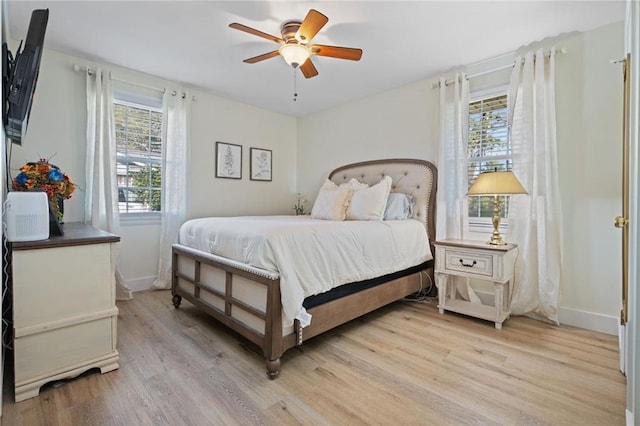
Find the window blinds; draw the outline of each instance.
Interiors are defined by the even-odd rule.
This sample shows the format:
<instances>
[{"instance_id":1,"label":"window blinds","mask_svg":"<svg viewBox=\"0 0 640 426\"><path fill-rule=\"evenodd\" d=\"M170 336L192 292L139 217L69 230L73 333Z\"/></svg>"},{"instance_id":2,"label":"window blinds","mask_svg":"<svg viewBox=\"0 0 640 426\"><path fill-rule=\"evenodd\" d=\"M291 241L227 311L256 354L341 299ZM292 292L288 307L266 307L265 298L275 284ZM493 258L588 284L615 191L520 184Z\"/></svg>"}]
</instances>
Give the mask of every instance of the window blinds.
<instances>
[{"instance_id":1,"label":"window blinds","mask_svg":"<svg viewBox=\"0 0 640 426\"><path fill-rule=\"evenodd\" d=\"M489 171L508 171L512 169L512 147L509 139L507 94L480 99L470 102L469 107L468 163L468 182L469 188L481 173ZM471 196L469 200L469 218L492 217L493 196ZM504 207L501 212L504 218L508 209L505 197L500 196L500 200Z\"/></svg>"},{"instance_id":2,"label":"window blinds","mask_svg":"<svg viewBox=\"0 0 640 426\"><path fill-rule=\"evenodd\" d=\"M469 126L468 149L469 164L468 173L469 187L481 172L496 170L501 171L512 170L512 151L508 136L507 109L507 95L502 95L471 102L469 106Z\"/></svg>"}]
</instances>

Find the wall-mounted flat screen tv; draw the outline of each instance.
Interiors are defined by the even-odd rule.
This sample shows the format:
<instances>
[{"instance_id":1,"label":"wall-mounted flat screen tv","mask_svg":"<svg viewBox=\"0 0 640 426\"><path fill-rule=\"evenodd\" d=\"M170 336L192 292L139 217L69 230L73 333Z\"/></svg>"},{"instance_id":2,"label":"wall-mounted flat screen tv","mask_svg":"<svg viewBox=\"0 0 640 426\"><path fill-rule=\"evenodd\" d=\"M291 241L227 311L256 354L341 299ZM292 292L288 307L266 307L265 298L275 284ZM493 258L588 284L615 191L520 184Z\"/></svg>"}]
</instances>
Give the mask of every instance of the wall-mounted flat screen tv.
<instances>
[{"instance_id":1,"label":"wall-mounted flat screen tv","mask_svg":"<svg viewBox=\"0 0 640 426\"><path fill-rule=\"evenodd\" d=\"M6 135L10 138L13 143L21 144L26 132L40 67L40 63L49 13L49 9L39 9L32 12L31 18L24 46L20 45L14 57L4 43L2 47L3 61L3 120Z\"/></svg>"}]
</instances>

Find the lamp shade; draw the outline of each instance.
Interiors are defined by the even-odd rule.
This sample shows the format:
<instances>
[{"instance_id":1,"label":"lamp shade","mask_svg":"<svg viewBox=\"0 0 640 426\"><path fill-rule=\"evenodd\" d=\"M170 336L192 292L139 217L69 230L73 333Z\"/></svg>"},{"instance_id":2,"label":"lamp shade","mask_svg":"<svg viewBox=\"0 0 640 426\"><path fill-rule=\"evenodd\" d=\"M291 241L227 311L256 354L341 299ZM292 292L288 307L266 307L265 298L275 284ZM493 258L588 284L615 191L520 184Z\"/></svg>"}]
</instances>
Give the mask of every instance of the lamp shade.
<instances>
[{"instance_id":1,"label":"lamp shade","mask_svg":"<svg viewBox=\"0 0 640 426\"><path fill-rule=\"evenodd\" d=\"M485 195L508 194L526 194L526 191L514 174L510 171L496 171L494 172L487 172L480 174L468 191L467 195Z\"/></svg>"},{"instance_id":2,"label":"lamp shade","mask_svg":"<svg viewBox=\"0 0 640 426\"><path fill-rule=\"evenodd\" d=\"M285 44L280 47L279 52L288 64L295 68L303 64L310 56L310 52L309 48L303 45L297 44Z\"/></svg>"}]
</instances>

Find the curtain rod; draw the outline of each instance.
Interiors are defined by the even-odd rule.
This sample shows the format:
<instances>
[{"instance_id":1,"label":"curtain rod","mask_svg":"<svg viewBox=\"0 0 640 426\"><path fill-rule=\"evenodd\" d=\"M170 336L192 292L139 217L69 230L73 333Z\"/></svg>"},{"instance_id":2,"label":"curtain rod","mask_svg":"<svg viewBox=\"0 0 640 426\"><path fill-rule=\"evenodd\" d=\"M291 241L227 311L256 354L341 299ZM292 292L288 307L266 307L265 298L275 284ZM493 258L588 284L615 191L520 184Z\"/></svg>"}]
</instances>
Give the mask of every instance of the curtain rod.
<instances>
[{"instance_id":1,"label":"curtain rod","mask_svg":"<svg viewBox=\"0 0 640 426\"><path fill-rule=\"evenodd\" d=\"M511 68L515 65L515 60L513 62L505 65L494 68L484 71L468 75L467 74L467 79L477 78L478 77L489 74L506 69ZM568 51L563 47L557 50L556 49L556 54L564 54ZM432 88L436 88L440 87L440 81L432 83ZM445 80L445 86L450 84L454 82L454 80ZM545 57L550 55L550 51L545 53ZM486 60L481 62L487 62Z\"/></svg>"},{"instance_id":2,"label":"curtain rod","mask_svg":"<svg viewBox=\"0 0 640 426\"><path fill-rule=\"evenodd\" d=\"M140 87L151 90L160 92L165 93L167 89L165 88L160 88L139 83L125 80L121 79L111 76L111 80ZM88 75L92 75L96 72L89 67L82 67L76 64L73 65L73 70L77 72L86 71ZM179 93L174 90L170 93L175 96ZM192 95L192 100L196 100L195 94L193 97ZM183 93L183 97L186 95Z\"/></svg>"},{"instance_id":3,"label":"curtain rod","mask_svg":"<svg viewBox=\"0 0 640 426\"><path fill-rule=\"evenodd\" d=\"M164 93L167 89L150 86L139 83L133 82L120 79L111 76L111 80L120 82L137 86L151 90L162 92ZM82 67L77 64L73 65L73 70L77 72L86 71L89 76L94 75L95 71L89 67Z\"/></svg>"}]
</instances>

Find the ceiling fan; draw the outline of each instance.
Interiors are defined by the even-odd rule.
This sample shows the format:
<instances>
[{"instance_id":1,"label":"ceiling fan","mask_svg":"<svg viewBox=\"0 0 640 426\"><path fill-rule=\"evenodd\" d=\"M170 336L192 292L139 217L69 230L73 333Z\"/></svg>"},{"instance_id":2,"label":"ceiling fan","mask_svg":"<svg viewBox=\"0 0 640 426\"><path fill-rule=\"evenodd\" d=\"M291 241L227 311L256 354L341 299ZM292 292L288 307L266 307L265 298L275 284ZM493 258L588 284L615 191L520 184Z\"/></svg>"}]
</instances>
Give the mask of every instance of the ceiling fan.
<instances>
[{"instance_id":1,"label":"ceiling fan","mask_svg":"<svg viewBox=\"0 0 640 426\"><path fill-rule=\"evenodd\" d=\"M239 23L231 23L229 27L270 40L280 44L279 49L274 51L246 59L242 62L253 64L279 55L283 57L288 64L295 68L299 67L305 77L311 78L319 74L311 60L313 55L358 61L362 55L362 49L312 44L312 39L328 21L327 16L311 8L303 21L286 21L281 26L281 38L263 32Z\"/></svg>"}]
</instances>

